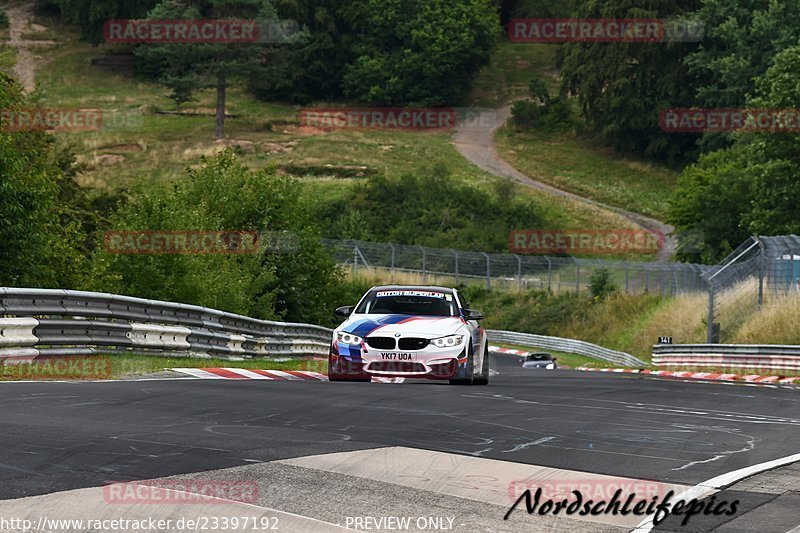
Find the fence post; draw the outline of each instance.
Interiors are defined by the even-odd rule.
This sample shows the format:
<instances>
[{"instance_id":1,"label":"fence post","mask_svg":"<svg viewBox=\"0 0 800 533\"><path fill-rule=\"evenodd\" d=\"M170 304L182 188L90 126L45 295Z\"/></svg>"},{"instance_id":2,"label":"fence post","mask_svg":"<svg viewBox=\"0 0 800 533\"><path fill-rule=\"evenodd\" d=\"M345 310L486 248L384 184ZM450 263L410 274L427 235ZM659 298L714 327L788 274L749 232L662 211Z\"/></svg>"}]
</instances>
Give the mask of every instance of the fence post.
<instances>
[{"instance_id":1,"label":"fence post","mask_svg":"<svg viewBox=\"0 0 800 533\"><path fill-rule=\"evenodd\" d=\"M422 264L423 278L423 282L427 282L426 258L426 251L424 247L420 246L419 247L422 252Z\"/></svg>"},{"instance_id":2,"label":"fence post","mask_svg":"<svg viewBox=\"0 0 800 533\"><path fill-rule=\"evenodd\" d=\"M649 294L650 276L650 270L645 264L645 292Z\"/></svg>"},{"instance_id":3,"label":"fence post","mask_svg":"<svg viewBox=\"0 0 800 533\"><path fill-rule=\"evenodd\" d=\"M760 310L763 305L763 295L764 275L766 255L765 253L764 246L760 239L756 238L759 245L759 252L760 256L759 261L759 272L758 295L758 306ZM792 259L792 264L794 261Z\"/></svg>"},{"instance_id":4,"label":"fence post","mask_svg":"<svg viewBox=\"0 0 800 533\"><path fill-rule=\"evenodd\" d=\"M391 249L391 269L392 275L394 275L395 269L395 260L396 250L394 244L390 243L389 245Z\"/></svg>"},{"instance_id":5,"label":"fence post","mask_svg":"<svg viewBox=\"0 0 800 533\"><path fill-rule=\"evenodd\" d=\"M488 254L484 252L481 252L484 256L486 259L486 285L487 289L491 289L491 281L490 262L490 258Z\"/></svg>"},{"instance_id":6,"label":"fence post","mask_svg":"<svg viewBox=\"0 0 800 533\"><path fill-rule=\"evenodd\" d=\"M459 263L459 255L457 250L452 250L454 254L455 262L455 273L456 285L460 284Z\"/></svg>"},{"instance_id":7,"label":"fence post","mask_svg":"<svg viewBox=\"0 0 800 533\"><path fill-rule=\"evenodd\" d=\"M714 310L715 300L713 284L709 281L708 290L708 309L707 320L708 324L707 339L707 344L714 344L714 337L713 333L714 325Z\"/></svg>"},{"instance_id":8,"label":"fence post","mask_svg":"<svg viewBox=\"0 0 800 533\"><path fill-rule=\"evenodd\" d=\"M548 256L544 256L544 257L548 264L548 292L552 293L552 263Z\"/></svg>"},{"instance_id":9,"label":"fence post","mask_svg":"<svg viewBox=\"0 0 800 533\"><path fill-rule=\"evenodd\" d=\"M625 267L625 290L626 294L630 294L629 285L629 266L626 262Z\"/></svg>"},{"instance_id":10,"label":"fence post","mask_svg":"<svg viewBox=\"0 0 800 533\"><path fill-rule=\"evenodd\" d=\"M354 245L353 253L354 253L353 269L353 273L355 274L358 268L358 256L359 252L358 245Z\"/></svg>"},{"instance_id":11,"label":"fence post","mask_svg":"<svg viewBox=\"0 0 800 533\"><path fill-rule=\"evenodd\" d=\"M518 264L518 270L517 274L518 282L519 289L522 290L522 260L520 256L516 254L514 254L517 260Z\"/></svg>"},{"instance_id":12,"label":"fence post","mask_svg":"<svg viewBox=\"0 0 800 533\"><path fill-rule=\"evenodd\" d=\"M576 294L580 294L580 264L579 264L576 259L576 283L575 281L576 289Z\"/></svg>"}]
</instances>

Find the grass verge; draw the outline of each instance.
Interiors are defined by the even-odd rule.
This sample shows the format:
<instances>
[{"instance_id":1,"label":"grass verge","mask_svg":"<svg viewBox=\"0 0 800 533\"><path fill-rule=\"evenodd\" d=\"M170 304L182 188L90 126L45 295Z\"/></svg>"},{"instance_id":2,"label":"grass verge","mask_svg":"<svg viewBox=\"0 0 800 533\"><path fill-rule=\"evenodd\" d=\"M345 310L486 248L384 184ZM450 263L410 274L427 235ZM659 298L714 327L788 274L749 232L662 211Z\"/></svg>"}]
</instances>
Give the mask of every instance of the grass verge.
<instances>
[{"instance_id":1,"label":"grass verge","mask_svg":"<svg viewBox=\"0 0 800 533\"><path fill-rule=\"evenodd\" d=\"M140 355L113 354L106 356L96 356L81 358L70 358L81 362L87 360L100 360L100 364L92 366L92 372L81 374L80 370L73 372L60 368L55 359L0 366L0 381L34 380L38 381L57 380L107 379L112 380L131 378L160 373L169 368L235 368L273 370L303 370L327 373L327 361L294 359L287 361L277 361L266 359L251 359L243 361L233 361L222 359L205 359L185 357L167 357ZM107 367L106 360L110 363Z\"/></svg>"}]
</instances>

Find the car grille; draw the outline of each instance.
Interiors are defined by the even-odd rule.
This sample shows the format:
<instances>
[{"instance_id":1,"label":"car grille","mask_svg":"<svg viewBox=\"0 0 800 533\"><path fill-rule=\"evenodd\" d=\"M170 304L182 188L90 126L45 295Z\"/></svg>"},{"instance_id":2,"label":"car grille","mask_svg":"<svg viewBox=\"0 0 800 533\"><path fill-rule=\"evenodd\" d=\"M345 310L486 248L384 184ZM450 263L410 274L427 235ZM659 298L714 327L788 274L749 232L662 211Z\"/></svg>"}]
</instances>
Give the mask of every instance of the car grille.
<instances>
[{"instance_id":1,"label":"car grille","mask_svg":"<svg viewBox=\"0 0 800 533\"><path fill-rule=\"evenodd\" d=\"M426 368L422 363L410 362L379 361L381 362L374 362L370 364L368 370L376 372L401 373L426 373Z\"/></svg>"},{"instance_id":2,"label":"car grille","mask_svg":"<svg viewBox=\"0 0 800 533\"><path fill-rule=\"evenodd\" d=\"M395 339L390 337L368 337L366 340L367 345L371 347L376 349L389 350L394 350L396 345L395 344Z\"/></svg>"},{"instance_id":3,"label":"car grille","mask_svg":"<svg viewBox=\"0 0 800 533\"><path fill-rule=\"evenodd\" d=\"M398 344L399 350L420 350L426 347L429 343L429 339L419 338L410 338L403 338L399 339Z\"/></svg>"}]
</instances>

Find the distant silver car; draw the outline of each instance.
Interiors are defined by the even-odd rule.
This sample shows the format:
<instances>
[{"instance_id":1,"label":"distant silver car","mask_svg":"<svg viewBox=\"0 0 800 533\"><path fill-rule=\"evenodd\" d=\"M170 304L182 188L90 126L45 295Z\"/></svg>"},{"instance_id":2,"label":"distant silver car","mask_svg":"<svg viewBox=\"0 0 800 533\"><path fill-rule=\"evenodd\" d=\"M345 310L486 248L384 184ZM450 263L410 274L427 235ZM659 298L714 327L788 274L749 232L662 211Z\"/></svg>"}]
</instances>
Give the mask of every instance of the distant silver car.
<instances>
[{"instance_id":1,"label":"distant silver car","mask_svg":"<svg viewBox=\"0 0 800 533\"><path fill-rule=\"evenodd\" d=\"M545 352L538 352L526 355L523 360L522 366L523 368L552 370L557 368L557 358L556 358Z\"/></svg>"}]
</instances>

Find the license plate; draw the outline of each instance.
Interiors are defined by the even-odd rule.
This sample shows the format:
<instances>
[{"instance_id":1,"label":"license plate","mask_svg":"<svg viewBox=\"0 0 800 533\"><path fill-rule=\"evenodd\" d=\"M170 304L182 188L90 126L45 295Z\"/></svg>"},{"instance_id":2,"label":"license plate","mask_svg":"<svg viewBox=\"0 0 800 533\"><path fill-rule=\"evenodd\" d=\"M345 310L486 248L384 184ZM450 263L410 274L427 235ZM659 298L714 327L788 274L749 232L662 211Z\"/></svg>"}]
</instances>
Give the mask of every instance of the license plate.
<instances>
[{"instance_id":1,"label":"license plate","mask_svg":"<svg viewBox=\"0 0 800 533\"><path fill-rule=\"evenodd\" d=\"M379 360L392 361L416 361L416 354L404 352L380 352L378 356Z\"/></svg>"}]
</instances>

